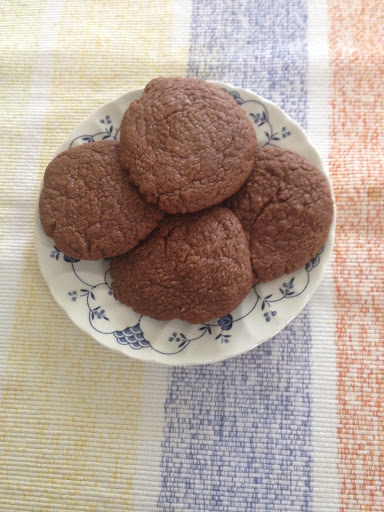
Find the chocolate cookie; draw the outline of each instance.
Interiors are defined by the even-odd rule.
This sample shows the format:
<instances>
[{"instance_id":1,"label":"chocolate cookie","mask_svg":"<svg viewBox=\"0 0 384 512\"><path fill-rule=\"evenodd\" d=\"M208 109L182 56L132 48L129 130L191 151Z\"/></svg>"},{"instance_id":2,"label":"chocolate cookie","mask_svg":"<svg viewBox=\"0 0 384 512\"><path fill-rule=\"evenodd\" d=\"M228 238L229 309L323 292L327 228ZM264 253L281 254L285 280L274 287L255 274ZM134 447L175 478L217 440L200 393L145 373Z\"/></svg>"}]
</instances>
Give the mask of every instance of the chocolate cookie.
<instances>
[{"instance_id":1,"label":"chocolate cookie","mask_svg":"<svg viewBox=\"0 0 384 512\"><path fill-rule=\"evenodd\" d=\"M327 182L321 172L301 156L293 152L276 148L264 148L257 151L254 167L251 175L245 184L233 197L226 201L226 205L237 215L248 237L255 282L265 282L276 278L286 273L291 273L303 266L314 257L325 243L333 217L333 202L331 192Z\"/></svg>"},{"instance_id":2,"label":"chocolate cookie","mask_svg":"<svg viewBox=\"0 0 384 512\"><path fill-rule=\"evenodd\" d=\"M226 208L218 207L192 214L166 217L149 237L129 253L111 260L112 287L117 298L121 302L132 307L135 311L159 320L168 320L178 318L195 323L203 323L217 317L227 314L236 308L250 290L252 285L252 272L249 251L246 238L240 223L234 214Z\"/></svg>"},{"instance_id":3,"label":"chocolate cookie","mask_svg":"<svg viewBox=\"0 0 384 512\"><path fill-rule=\"evenodd\" d=\"M177 78L158 78L151 81L146 87L142 98L132 103L126 111L121 124L122 163L130 172L131 179L150 203L155 203L168 213L179 213L194 212L219 203L237 191L250 174L257 145L256 136L252 124L244 111L228 93L202 80Z\"/></svg>"},{"instance_id":4,"label":"chocolate cookie","mask_svg":"<svg viewBox=\"0 0 384 512\"><path fill-rule=\"evenodd\" d=\"M136 188L129 181L127 172L122 169L120 162L120 146L118 142L100 141L72 148L58 155L47 167L44 178L44 183L39 205L41 222L45 233L53 238L57 247L66 254L75 258L93 260L118 255L130 250L149 234L157 225L163 215L156 206L147 204Z\"/></svg>"}]
</instances>

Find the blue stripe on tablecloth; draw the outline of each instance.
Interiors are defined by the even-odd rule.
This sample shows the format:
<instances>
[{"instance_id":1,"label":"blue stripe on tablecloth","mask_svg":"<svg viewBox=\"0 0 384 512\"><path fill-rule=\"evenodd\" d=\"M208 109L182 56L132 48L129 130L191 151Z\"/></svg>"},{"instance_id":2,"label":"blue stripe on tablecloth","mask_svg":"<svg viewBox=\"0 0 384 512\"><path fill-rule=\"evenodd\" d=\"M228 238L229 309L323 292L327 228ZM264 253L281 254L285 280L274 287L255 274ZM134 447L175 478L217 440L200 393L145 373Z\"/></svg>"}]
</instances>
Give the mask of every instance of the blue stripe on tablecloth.
<instances>
[{"instance_id":1,"label":"blue stripe on tablecloth","mask_svg":"<svg viewBox=\"0 0 384 512\"><path fill-rule=\"evenodd\" d=\"M165 511L187 510L200 511L305 511L311 508L311 434L310 373L311 330L308 311L304 312L278 336L248 354L219 364L204 367L174 368L165 405L165 437L163 443L162 469L163 481L158 506ZM306 6L304 0L251 1L194 0L189 75L221 80L252 89L276 102L305 127L307 105L306 82L307 77Z\"/></svg>"},{"instance_id":2,"label":"blue stripe on tablecloth","mask_svg":"<svg viewBox=\"0 0 384 512\"><path fill-rule=\"evenodd\" d=\"M205 79L226 81L234 85L246 87L277 103L301 124L306 126L307 96L307 44L306 40L307 18L306 0L199 0L195 0L193 4L191 44L188 71L190 76L195 76Z\"/></svg>"}]
</instances>

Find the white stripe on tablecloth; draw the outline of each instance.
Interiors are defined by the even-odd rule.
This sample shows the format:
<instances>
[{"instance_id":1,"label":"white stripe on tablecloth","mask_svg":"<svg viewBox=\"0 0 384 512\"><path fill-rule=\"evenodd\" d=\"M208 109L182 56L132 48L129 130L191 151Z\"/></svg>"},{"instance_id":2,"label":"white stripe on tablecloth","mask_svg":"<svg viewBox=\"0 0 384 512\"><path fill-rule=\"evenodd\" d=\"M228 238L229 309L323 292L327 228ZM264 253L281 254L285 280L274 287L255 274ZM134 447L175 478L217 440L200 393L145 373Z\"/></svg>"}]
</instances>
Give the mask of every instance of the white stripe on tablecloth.
<instances>
[{"instance_id":1,"label":"white stripe on tablecloth","mask_svg":"<svg viewBox=\"0 0 384 512\"><path fill-rule=\"evenodd\" d=\"M138 458L133 483L133 492L134 500L132 510L139 512L158 512L157 502L162 484L162 471L160 466L162 457L162 444L164 437L164 406L170 380L170 373L169 368L146 364L142 376L141 415L138 426L138 432L136 438ZM171 0L170 7L172 18L172 31L170 35L172 52L168 57L171 70L174 59L186 58L185 68L188 62L190 27L192 12L192 0Z\"/></svg>"},{"instance_id":2,"label":"white stripe on tablecloth","mask_svg":"<svg viewBox=\"0 0 384 512\"><path fill-rule=\"evenodd\" d=\"M28 106L22 121L24 134L21 143L22 153L14 174L16 178L13 183L12 200L7 213L9 220L0 249L0 268L2 272L0 292L0 308L1 312L0 325L1 338L0 351L0 400L2 395L2 377L6 364L13 326L15 321L14 310L18 294L23 284L20 280L24 263L23 253L27 243L31 243L33 234L31 227L31 220L34 208L34 194L36 174L40 165L40 152L45 139L44 134L45 115L49 102L52 68L56 42L64 0L50 0L46 7L41 25L41 30L36 60L33 67Z\"/></svg>"},{"instance_id":3,"label":"white stripe on tablecloth","mask_svg":"<svg viewBox=\"0 0 384 512\"><path fill-rule=\"evenodd\" d=\"M172 20L171 47L176 56L180 54L185 55L189 58L190 34L190 27L192 15L192 0L171 0Z\"/></svg>"},{"instance_id":4,"label":"white stripe on tablecloth","mask_svg":"<svg viewBox=\"0 0 384 512\"><path fill-rule=\"evenodd\" d=\"M313 466L313 509L317 512L335 512L339 510L339 486L337 466L337 417L336 408L337 376L335 338L336 314L333 307L335 296L335 288L332 278L332 264L328 270L319 289L309 303L312 322L312 416ZM309 62L308 95L309 108L308 115L308 133L320 153L326 168L328 165L329 143L329 99L330 77L328 54L328 27L327 0L308 0L308 50Z\"/></svg>"}]
</instances>

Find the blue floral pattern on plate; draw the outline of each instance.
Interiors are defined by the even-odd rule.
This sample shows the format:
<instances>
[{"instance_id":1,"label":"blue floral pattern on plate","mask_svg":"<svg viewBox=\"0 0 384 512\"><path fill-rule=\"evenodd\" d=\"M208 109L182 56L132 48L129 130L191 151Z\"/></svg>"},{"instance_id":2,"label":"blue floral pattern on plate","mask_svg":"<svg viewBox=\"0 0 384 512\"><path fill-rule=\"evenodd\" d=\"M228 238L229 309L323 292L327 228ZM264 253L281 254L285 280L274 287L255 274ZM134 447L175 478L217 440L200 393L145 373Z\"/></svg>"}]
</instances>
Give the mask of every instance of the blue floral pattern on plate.
<instances>
[{"instance_id":1,"label":"blue floral pattern on plate","mask_svg":"<svg viewBox=\"0 0 384 512\"><path fill-rule=\"evenodd\" d=\"M255 100L244 100L238 91L229 91L225 89L235 100L243 108L249 105L255 111L247 113L254 124L260 141L260 132L266 138L259 144L264 147L269 146L278 147L276 143L290 136L293 132L285 126L282 126L280 130L275 131L271 123L268 108L262 102Z\"/></svg>"},{"instance_id":2,"label":"blue floral pattern on plate","mask_svg":"<svg viewBox=\"0 0 384 512\"><path fill-rule=\"evenodd\" d=\"M118 140L120 128L114 128L110 115L106 115L105 118L100 119L100 124L103 125L98 132L91 134L84 134L77 137L73 139L69 147L71 148L75 145L80 145L84 143L89 143L98 141L103 140Z\"/></svg>"},{"instance_id":3,"label":"blue floral pattern on plate","mask_svg":"<svg viewBox=\"0 0 384 512\"><path fill-rule=\"evenodd\" d=\"M307 278L304 285L299 290L295 289L295 276L287 282L283 282L279 288L279 295L269 294L263 297L257 292L257 286L253 286L254 300L248 312L235 319L231 313L219 318L216 322L204 324L197 329L201 332L195 338L187 338L183 333L173 331L169 336L168 341L175 344L175 350L168 352L160 351L152 346L150 341L146 339L141 326L142 314L134 326L127 326L123 331L105 329L101 330L93 321L102 320L109 321L106 310L101 307L91 305L89 299L97 302L97 288L104 285L109 289L108 294L113 296L113 292L107 281L109 269L105 272L103 281L95 285L85 282L78 274L75 266L80 260L68 257L55 247L50 254L58 262L62 253L63 260L71 265L73 273L79 281L79 286L86 284L87 288L83 287L76 290L67 291L67 295L72 302L79 300L85 300L88 308L88 319L90 326L98 332L107 335L113 335L118 343L122 345L127 345L134 350L139 350L145 348L150 348L164 355L171 355L181 352L192 342L200 339L206 336L226 344L230 342L232 335L228 333L232 328L234 323L241 321L255 311L260 313L265 322L270 322L278 313L276 305L282 301L300 296L308 287L310 280L310 272L319 264L323 248L319 252L305 267Z\"/></svg>"},{"instance_id":4,"label":"blue floral pattern on plate","mask_svg":"<svg viewBox=\"0 0 384 512\"><path fill-rule=\"evenodd\" d=\"M64 254L42 233L37 215L37 247L41 269L56 299L79 326L109 348L120 347L120 351L146 361L168 362L172 364L196 364L216 361L246 351L277 333L300 311L315 289L323 272L323 255L328 261L330 250L328 244L303 268L299 271L274 282L254 286L248 296L236 310L220 318L199 326L177 320L170 322L158 322L138 314L118 303L111 288L108 258L97 262L82 261ZM217 84L233 96L239 105L244 108L255 128L260 146L272 146L312 148L299 126L274 105L246 90L229 89L225 84ZM121 117L129 102L140 97L141 91L134 91L101 109L82 124L84 130L77 129L74 135L59 150L100 140L119 140Z\"/></svg>"}]
</instances>

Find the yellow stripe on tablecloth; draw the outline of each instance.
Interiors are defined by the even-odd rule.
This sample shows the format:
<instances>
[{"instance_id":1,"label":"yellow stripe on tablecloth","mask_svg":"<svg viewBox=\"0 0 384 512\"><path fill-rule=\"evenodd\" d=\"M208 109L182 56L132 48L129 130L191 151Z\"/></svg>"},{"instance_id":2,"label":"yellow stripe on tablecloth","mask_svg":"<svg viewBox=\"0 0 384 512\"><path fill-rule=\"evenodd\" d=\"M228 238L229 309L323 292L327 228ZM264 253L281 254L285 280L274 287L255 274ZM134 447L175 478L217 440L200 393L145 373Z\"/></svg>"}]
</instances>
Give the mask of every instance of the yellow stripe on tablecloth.
<instances>
[{"instance_id":1,"label":"yellow stripe on tablecloth","mask_svg":"<svg viewBox=\"0 0 384 512\"><path fill-rule=\"evenodd\" d=\"M16 165L20 157L23 131L24 127L22 121L29 99L29 89L32 76L36 50L38 46L41 24L41 17L47 3L46 1L20 3L10 1L0 4L0 18L1 22L0 39L1 50L0 55L0 98L2 125L2 138L3 148L0 152L0 202L1 206L0 215L0 243L2 242L4 233L7 229L9 218L6 213L6 208L10 204ZM31 24L32 19L36 21ZM28 58L26 58L26 49Z\"/></svg>"},{"instance_id":2,"label":"yellow stripe on tablecloth","mask_svg":"<svg viewBox=\"0 0 384 512\"><path fill-rule=\"evenodd\" d=\"M141 413L143 365L106 350L75 328L53 301L38 269L33 244L27 243L24 255L25 264L20 280L20 290L16 303L13 335L6 368L4 392L0 410L0 440L3 450L0 478L0 510L18 509L39 510L132 510L132 485L137 457L138 427ZM188 47L178 48L176 52L172 49L173 20L169 2L136 1L122 2L66 1L57 40L44 139L40 147L41 163L33 193L37 197L40 179L53 151L73 127L99 106L132 88L141 86L155 75L185 75L188 56Z\"/></svg>"},{"instance_id":3,"label":"yellow stripe on tablecloth","mask_svg":"<svg viewBox=\"0 0 384 512\"><path fill-rule=\"evenodd\" d=\"M15 499L18 506L28 506L28 510L63 510L97 510L98 503L106 506L100 510L109 510L108 504L120 505L129 511L132 498L132 472L136 457L135 449L137 432L137 423L140 418L142 365L105 350L78 330L52 300L37 268L33 246L27 246L25 256L30 262L21 277L25 290L17 301L16 312L17 319L7 365L7 377L0 414L0 440L3 450L0 478L5 500L0 502L0 510L10 510L7 499Z\"/></svg>"},{"instance_id":4,"label":"yellow stripe on tablecloth","mask_svg":"<svg viewBox=\"0 0 384 512\"><path fill-rule=\"evenodd\" d=\"M133 89L142 87L152 78L159 75L185 75L188 57L188 46L174 50L172 35L174 31L171 5L173 0L150 2L143 0L135 0L115 2L90 0L78 2L67 0L62 19L58 46L56 51L57 61L52 80L52 101L47 116L47 135L46 148L49 152L44 154L41 173L54 150L75 126L97 108L106 103Z\"/></svg>"}]
</instances>

